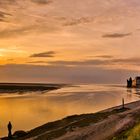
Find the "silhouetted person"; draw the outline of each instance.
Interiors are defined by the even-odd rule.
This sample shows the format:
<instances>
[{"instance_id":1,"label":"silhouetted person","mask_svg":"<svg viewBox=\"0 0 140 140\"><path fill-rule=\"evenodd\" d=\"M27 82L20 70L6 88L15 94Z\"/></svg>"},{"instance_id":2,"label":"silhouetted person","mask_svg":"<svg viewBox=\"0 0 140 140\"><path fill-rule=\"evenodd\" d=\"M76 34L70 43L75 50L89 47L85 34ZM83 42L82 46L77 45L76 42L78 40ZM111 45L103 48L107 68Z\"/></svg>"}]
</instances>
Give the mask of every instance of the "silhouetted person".
<instances>
[{"instance_id":1,"label":"silhouetted person","mask_svg":"<svg viewBox=\"0 0 140 140\"><path fill-rule=\"evenodd\" d=\"M124 98L122 98L122 109L124 109Z\"/></svg>"},{"instance_id":2,"label":"silhouetted person","mask_svg":"<svg viewBox=\"0 0 140 140\"><path fill-rule=\"evenodd\" d=\"M7 126L8 130L8 138L9 140L12 139L12 125L10 121L9 122Z\"/></svg>"}]
</instances>

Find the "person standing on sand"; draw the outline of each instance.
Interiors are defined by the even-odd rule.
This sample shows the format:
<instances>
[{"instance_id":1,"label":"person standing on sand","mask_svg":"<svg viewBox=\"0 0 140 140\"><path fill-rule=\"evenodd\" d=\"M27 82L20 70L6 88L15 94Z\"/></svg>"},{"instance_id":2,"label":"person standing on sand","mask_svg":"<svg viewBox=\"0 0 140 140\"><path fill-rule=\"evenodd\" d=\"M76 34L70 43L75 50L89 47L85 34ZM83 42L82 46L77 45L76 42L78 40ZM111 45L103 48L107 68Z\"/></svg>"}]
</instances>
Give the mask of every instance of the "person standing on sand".
<instances>
[{"instance_id":1,"label":"person standing on sand","mask_svg":"<svg viewBox=\"0 0 140 140\"><path fill-rule=\"evenodd\" d=\"M8 139L10 140L12 137L12 125L10 121L9 122L7 126L8 130Z\"/></svg>"},{"instance_id":2,"label":"person standing on sand","mask_svg":"<svg viewBox=\"0 0 140 140\"><path fill-rule=\"evenodd\" d=\"M126 108L123 106L125 105L124 102L124 98L122 98L122 109Z\"/></svg>"}]
</instances>

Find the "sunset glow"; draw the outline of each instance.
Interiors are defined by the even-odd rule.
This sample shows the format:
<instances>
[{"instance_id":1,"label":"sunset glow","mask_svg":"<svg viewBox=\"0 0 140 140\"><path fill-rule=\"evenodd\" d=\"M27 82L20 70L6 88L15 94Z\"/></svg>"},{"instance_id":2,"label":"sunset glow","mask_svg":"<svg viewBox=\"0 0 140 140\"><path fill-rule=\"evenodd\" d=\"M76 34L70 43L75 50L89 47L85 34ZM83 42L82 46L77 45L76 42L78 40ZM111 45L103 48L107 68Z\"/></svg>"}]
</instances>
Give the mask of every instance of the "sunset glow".
<instances>
[{"instance_id":1,"label":"sunset glow","mask_svg":"<svg viewBox=\"0 0 140 140\"><path fill-rule=\"evenodd\" d=\"M125 76L131 73L135 74L139 71L140 57L139 58L140 44L139 38L140 32L140 0L129 0L125 1L121 0L108 0L104 1L100 0L68 0L70 1L62 0L13 0L4 0L0 2L0 75L6 75L3 73L8 73L9 79L2 76L0 81L11 81L15 80L19 82L27 81L42 82L64 82L66 79L66 82L96 82L96 80L91 80L96 76L99 82L111 82L106 79L111 73L117 75L110 78L116 82L121 81L119 73ZM77 76L76 80L69 79L68 75L73 76ZM16 69L21 71L15 79L15 74ZM30 73L31 69L36 73ZM46 71L42 75L41 70ZM82 66L83 71L79 72ZM29 72L29 76L25 75ZM86 80L84 75L87 75ZM39 75L41 79L38 79Z\"/></svg>"}]
</instances>

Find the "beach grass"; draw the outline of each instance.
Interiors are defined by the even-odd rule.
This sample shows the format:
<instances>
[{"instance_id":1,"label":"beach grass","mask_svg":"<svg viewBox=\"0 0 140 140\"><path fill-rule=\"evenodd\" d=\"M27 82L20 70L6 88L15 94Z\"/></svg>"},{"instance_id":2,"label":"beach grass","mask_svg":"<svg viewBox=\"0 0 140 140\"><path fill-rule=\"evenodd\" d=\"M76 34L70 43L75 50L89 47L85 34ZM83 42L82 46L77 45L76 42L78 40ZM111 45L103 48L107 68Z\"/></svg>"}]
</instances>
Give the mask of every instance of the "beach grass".
<instances>
[{"instance_id":1,"label":"beach grass","mask_svg":"<svg viewBox=\"0 0 140 140\"><path fill-rule=\"evenodd\" d=\"M127 129L129 130L124 131L120 134L119 135L114 137L112 140L140 140L140 121L132 128Z\"/></svg>"}]
</instances>

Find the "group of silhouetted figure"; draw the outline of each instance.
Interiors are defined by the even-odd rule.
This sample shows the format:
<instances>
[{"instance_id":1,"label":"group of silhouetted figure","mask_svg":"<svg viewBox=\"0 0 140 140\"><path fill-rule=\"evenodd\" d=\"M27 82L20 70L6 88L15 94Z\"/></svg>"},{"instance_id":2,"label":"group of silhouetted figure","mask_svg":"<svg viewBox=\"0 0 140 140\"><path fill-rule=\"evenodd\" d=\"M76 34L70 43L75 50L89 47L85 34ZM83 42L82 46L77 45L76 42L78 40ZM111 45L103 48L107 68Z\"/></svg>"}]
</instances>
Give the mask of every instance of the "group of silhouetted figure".
<instances>
[{"instance_id":1,"label":"group of silhouetted figure","mask_svg":"<svg viewBox=\"0 0 140 140\"><path fill-rule=\"evenodd\" d=\"M131 76L128 80L127 78L127 87L131 88L132 86L132 79Z\"/></svg>"}]
</instances>

